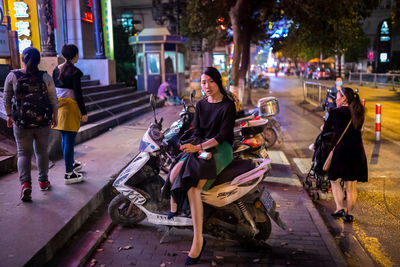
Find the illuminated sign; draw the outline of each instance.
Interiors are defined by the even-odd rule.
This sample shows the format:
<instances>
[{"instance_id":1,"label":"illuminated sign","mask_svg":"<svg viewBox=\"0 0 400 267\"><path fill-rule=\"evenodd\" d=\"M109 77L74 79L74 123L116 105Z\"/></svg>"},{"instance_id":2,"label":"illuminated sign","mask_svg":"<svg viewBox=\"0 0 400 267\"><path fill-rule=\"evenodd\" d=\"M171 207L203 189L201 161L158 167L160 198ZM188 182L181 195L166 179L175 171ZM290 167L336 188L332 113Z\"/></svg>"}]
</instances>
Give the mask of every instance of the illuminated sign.
<instances>
[{"instance_id":1,"label":"illuminated sign","mask_svg":"<svg viewBox=\"0 0 400 267\"><path fill-rule=\"evenodd\" d=\"M84 9L82 20L86 22L93 23L94 19L93 21L92 4L92 0L86 0L85 3L85 11Z\"/></svg>"},{"instance_id":2,"label":"illuminated sign","mask_svg":"<svg viewBox=\"0 0 400 267\"><path fill-rule=\"evenodd\" d=\"M388 53L380 53L380 57L378 58L380 58L380 62L384 63L389 62L388 55Z\"/></svg>"},{"instance_id":3,"label":"illuminated sign","mask_svg":"<svg viewBox=\"0 0 400 267\"><path fill-rule=\"evenodd\" d=\"M32 46L36 47L40 52L40 39L37 10L37 4L36 0L25 0L21 1L17 0L8 0L8 6L10 7L9 14L10 12L11 26L12 30L18 32L18 44L20 54L26 48Z\"/></svg>"},{"instance_id":4,"label":"illuminated sign","mask_svg":"<svg viewBox=\"0 0 400 267\"><path fill-rule=\"evenodd\" d=\"M389 35L389 28L388 23L387 21L383 21L380 32L382 36L383 35Z\"/></svg>"},{"instance_id":5,"label":"illuminated sign","mask_svg":"<svg viewBox=\"0 0 400 267\"><path fill-rule=\"evenodd\" d=\"M109 59L113 60L114 58L114 54L113 33L113 28L112 15L111 0L101 0L102 19L103 21L103 29L104 43L106 58Z\"/></svg>"}]
</instances>

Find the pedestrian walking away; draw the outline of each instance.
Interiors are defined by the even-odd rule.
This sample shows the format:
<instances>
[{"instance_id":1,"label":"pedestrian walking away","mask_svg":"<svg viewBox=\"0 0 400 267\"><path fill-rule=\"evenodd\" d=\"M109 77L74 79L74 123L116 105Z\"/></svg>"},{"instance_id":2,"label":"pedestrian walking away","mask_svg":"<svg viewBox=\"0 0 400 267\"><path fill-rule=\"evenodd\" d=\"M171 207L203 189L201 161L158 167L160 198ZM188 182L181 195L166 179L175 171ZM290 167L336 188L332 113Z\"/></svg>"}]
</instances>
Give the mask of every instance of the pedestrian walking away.
<instances>
[{"instance_id":1,"label":"pedestrian walking away","mask_svg":"<svg viewBox=\"0 0 400 267\"><path fill-rule=\"evenodd\" d=\"M361 130L364 122L365 110L360 101L358 91L353 91L353 89L344 87L337 92L336 101L338 108L331 110L322 130L322 135L334 131L337 142L333 154L330 167L328 171L328 178L331 182L332 190L336 206L336 211L331 215L336 218L341 218L346 222L352 222L354 218L351 214L357 198L356 182L368 182L368 172L367 161L362 139ZM346 192L346 206L344 206L344 194L340 182L344 181ZM338 139L342 136L342 139Z\"/></svg>"},{"instance_id":2,"label":"pedestrian walking away","mask_svg":"<svg viewBox=\"0 0 400 267\"><path fill-rule=\"evenodd\" d=\"M218 70L212 67L208 67L203 72L201 76L201 85L206 97L198 102L196 106L195 116L193 125L194 129L193 135L180 148L183 152L178 156L179 160L171 170L168 176L165 189L171 188L171 210L168 215L168 219L178 215L180 211L185 197L187 196L189 200L191 213L193 222L193 229L194 233L192 245L188 256L186 260L186 265L190 265L198 263L207 241L203 238L203 206L201 198L201 191L210 187L217 176L233 159L232 143L234 137L233 132L236 110L234 102L228 96L222 85L221 75Z\"/></svg>"},{"instance_id":3,"label":"pedestrian walking away","mask_svg":"<svg viewBox=\"0 0 400 267\"><path fill-rule=\"evenodd\" d=\"M54 129L61 131L62 144L62 148L65 164L65 173L64 178L65 184L77 183L83 181L83 174L79 172L82 167L82 163L75 160L74 157L74 150L75 138L80 126L80 122L87 122L88 118L81 87L81 80L83 73L73 64L77 63L79 56L78 48L72 44L65 44L62 48L62 54L65 60L65 62L54 69L53 73L53 77L56 88L59 105L58 116L59 123Z\"/></svg>"},{"instance_id":4,"label":"pedestrian walking away","mask_svg":"<svg viewBox=\"0 0 400 267\"><path fill-rule=\"evenodd\" d=\"M57 125L57 120L58 106L55 87L51 77L46 71L39 71L38 66L40 62L40 53L35 47L28 47L23 51L22 56L25 68L11 71L6 78L4 86L4 94L3 98L5 110L7 114L7 127L13 127L14 135L17 146L17 166L21 185L22 185L20 197L22 201L30 201L32 189L31 174L31 159L34 151L39 172L38 177L40 190L44 191L50 189L50 183L48 179L48 167L49 163L48 152L48 142L50 130L50 125L54 127Z\"/></svg>"}]
</instances>

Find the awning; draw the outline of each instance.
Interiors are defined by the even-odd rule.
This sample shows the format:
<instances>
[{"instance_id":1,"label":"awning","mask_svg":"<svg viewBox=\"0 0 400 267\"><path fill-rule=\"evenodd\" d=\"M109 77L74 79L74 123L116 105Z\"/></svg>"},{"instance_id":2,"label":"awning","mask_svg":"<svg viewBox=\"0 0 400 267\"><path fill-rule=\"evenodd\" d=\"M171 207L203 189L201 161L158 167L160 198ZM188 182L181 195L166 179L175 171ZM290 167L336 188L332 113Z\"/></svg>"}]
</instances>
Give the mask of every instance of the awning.
<instances>
[{"instance_id":1,"label":"awning","mask_svg":"<svg viewBox=\"0 0 400 267\"><path fill-rule=\"evenodd\" d=\"M315 63L320 62L320 59L318 58L314 58L310 60L309 59L308 63Z\"/></svg>"},{"instance_id":2,"label":"awning","mask_svg":"<svg viewBox=\"0 0 400 267\"><path fill-rule=\"evenodd\" d=\"M335 63L335 61L334 57L329 57L325 59L321 62L326 63Z\"/></svg>"}]
</instances>

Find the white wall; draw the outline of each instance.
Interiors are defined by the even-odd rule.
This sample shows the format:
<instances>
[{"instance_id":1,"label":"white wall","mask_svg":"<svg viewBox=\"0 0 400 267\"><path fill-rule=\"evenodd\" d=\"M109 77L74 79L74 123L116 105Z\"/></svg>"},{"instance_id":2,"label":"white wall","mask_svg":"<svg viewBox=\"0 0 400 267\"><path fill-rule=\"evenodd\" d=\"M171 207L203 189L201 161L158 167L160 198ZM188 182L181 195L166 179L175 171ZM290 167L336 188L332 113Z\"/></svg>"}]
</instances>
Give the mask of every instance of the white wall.
<instances>
[{"instance_id":1,"label":"white wall","mask_svg":"<svg viewBox=\"0 0 400 267\"><path fill-rule=\"evenodd\" d=\"M90 75L91 80L99 80L102 85L116 84L116 68L114 60L102 59L80 59L76 64L77 67L82 70L83 73Z\"/></svg>"}]
</instances>

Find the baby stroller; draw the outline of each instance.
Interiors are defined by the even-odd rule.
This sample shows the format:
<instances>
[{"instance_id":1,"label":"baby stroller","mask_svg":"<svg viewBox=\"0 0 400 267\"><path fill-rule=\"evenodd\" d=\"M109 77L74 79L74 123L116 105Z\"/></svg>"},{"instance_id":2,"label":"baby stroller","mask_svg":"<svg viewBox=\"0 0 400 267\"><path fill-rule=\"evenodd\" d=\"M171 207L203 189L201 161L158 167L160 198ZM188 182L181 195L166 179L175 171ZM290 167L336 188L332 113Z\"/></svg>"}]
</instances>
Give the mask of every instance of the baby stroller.
<instances>
[{"instance_id":1,"label":"baby stroller","mask_svg":"<svg viewBox=\"0 0 400 267\"><path fill-rule=\"evenodd\" d=\"M327 177L326 173L323 169L324 163L330 152L336 143L335 140L335 136L334 132L324 133L325 134L320 133L317 137L314 143L313 148L314 151L310 170L307 175L303 184L304 188L309 189L312 196L313 200L326 199L330 189L330 183Z\"/></svg>"}]
</instances>

